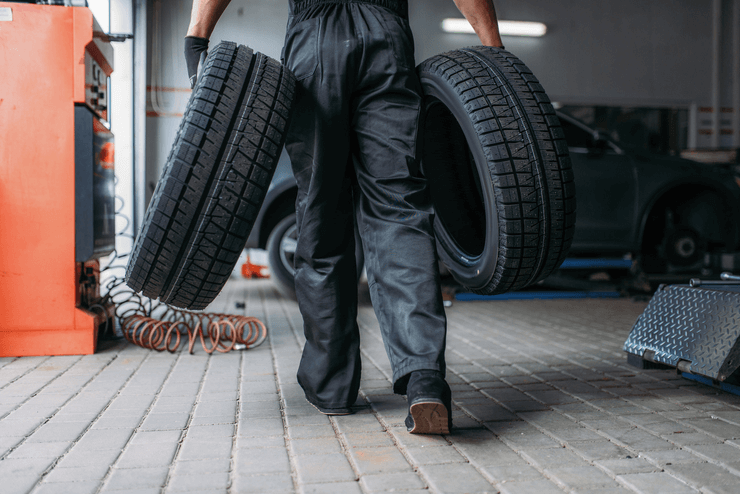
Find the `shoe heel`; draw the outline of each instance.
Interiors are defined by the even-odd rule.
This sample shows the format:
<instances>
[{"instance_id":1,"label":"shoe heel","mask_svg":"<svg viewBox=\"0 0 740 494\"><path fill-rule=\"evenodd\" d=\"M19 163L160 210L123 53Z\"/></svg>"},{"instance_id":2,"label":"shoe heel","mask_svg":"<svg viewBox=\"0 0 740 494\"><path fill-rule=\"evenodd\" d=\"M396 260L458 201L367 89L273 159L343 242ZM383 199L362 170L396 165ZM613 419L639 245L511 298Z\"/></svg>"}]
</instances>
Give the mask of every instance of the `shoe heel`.
<instances>
[{"instance_id":1,"label":"shoe heel","mask_svg":"<svg viewBox=\"0 0 740 494\"><path fill-rule=\"evenodd\" d=\"M436 402L422 402L411 405L410 410L414 423L414 428L408 432L418 434L449 434L449 421L448 410L444 404Z\"/></svg>"}]
</instances>

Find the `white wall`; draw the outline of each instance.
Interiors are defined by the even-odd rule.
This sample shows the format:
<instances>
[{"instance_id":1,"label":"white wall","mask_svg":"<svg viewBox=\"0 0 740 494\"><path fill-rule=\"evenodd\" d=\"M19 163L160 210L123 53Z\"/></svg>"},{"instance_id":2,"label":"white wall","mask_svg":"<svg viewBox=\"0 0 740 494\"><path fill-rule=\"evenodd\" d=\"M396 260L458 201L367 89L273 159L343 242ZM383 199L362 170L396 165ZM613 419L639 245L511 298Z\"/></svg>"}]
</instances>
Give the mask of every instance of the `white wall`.
<instances>
[{"instance_id":1,"label":"white wall","mask_svg":"<svg viewBox=\"0 0 740 494\"><path fill-rule=\"evenodd\" d=\"M111 77L111 130L115 137L115 171L117 179L116 194L122 199L123 205L117 199L116 206L122 208L121 213L129 219L133 220L133 89L133 40L127 40L124 42L114 43L114 71ZM110 0L110 33L132 33L132 19L131 0ZM131 238L119 235L116 239L116 248L119 253L130 252L132 245ZM130 235L134 234L131 222L127 223L121 216L116 219L116 231ZM117 269L114 274L120 277L125 273L122 269ZM119 265L125 265L126 260L122 260Z\"/></svg>"}]
</instances>

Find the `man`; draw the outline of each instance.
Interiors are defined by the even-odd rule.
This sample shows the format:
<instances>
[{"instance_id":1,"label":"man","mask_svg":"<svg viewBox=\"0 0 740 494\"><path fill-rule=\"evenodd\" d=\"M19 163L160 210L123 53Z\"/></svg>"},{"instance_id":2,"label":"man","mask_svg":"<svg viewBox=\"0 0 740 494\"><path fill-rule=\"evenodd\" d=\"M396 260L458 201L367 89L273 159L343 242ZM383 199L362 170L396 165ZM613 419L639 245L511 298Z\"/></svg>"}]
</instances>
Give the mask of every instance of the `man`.
<instances>
[{"instance_id":1,"label":"man","mask_svg":"<svg viewBox=\"0 0 740 494\"><path fill-rule=\"evenodd\" d=\"M352 414L360 383L360 360L354 239L354 221L358 225L364 249L370 294L393 371L394 392L408 395L409 412L405 423L411 433L446 434L451 426L451 392L444 379L446 322L441 296L432 224L433 216L418 157L418 133L421 110L420 84L415 71L413 39L409 28L407 0L290 0L290 14L282 60L298 79L293 117L286 143L298 185L297 220L299 239L295 259L295 288L307 338L297 376L308 401L325 415ZM212 31L230 0L194 0L185 53L192 85L197 75L197 66ZM502 46L492 0L454 0L460 10L470 22L484 45Z\"/></svg>"}]
</instances>

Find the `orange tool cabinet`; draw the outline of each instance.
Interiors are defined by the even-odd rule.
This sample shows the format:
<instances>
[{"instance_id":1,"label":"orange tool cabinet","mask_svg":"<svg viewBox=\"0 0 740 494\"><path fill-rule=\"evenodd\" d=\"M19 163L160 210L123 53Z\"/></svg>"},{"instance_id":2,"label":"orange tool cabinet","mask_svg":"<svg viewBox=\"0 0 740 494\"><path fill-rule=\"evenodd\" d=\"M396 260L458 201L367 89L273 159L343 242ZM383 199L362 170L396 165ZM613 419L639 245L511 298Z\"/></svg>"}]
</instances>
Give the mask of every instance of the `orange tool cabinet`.
<instances>
[{"instance_id":1,"label":"orange tool cabinet","mask_svg":"<svg viewBox=\"0 0 740 494\"><path fill-rule=\"evenodd\" d=\"M113 49L88 8L0 2L0 356L89 354L95 352L99 330L112 320L113 306L100 303L99 259L113 251L115 244L115 209L113 167L113 137L106 125L108 118L108 78L113 68Z\"/></svg>"}]
</instances>

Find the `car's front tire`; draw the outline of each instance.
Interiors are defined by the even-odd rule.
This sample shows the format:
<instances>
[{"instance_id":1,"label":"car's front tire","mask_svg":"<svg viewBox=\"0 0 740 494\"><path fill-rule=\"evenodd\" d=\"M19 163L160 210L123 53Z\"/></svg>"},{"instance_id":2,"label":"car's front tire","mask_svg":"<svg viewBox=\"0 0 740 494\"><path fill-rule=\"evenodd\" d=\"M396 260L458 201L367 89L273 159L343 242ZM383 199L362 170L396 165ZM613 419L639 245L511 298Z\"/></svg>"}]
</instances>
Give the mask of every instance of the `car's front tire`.
<instances>
[{"instance_id":1,"label":"car's front tire","mask_svg":"<svg viewBox=\"0 0 740 494\"><path fill-rule=\"evenodd\" d=\"M298 238L298 233L295 213L291 213L278 222L269 235L266 246L271 277L279 291L285 296L295 299L295 291L294 280L295 274L294 261ZM364 265L364 258L361 241L355 229L355 241L356 247L355 251L358 281Z\"/></svg>"},{"instance_id":2,"label":"car's front tire","mask_svg":"<svg viewBox=\"0 0 740 494\"><path fill-rule=\"evenodd\" d=\"M297 243L297 233L296 216L294 212L281 220L273 229L268 238L266 246L271 277L277 287L284 295L295 298L294 278L295 274L294 260Z\"/></svg>"},{"instance_id":3,"label":"car's front tire","mask_svg":"<svg viewBox=\"0 0 740 494\"><path fill-rule=\"evenodd\" d=\"M732 236L733 224L726 212L731 210L731 206L718 194L713 191L692 186L684 186L671 191L659 200L648 216L644 228L641 262L642 268L646 273L656 274L665 273L698 273L704 266L704 260L707 254L712 255L733 250L734 241Z\"/></svg>"}]
</instances>

